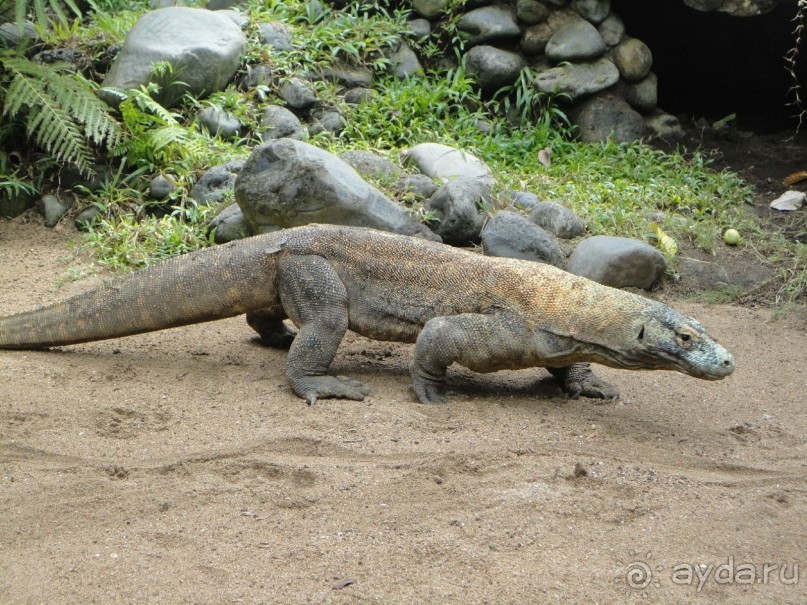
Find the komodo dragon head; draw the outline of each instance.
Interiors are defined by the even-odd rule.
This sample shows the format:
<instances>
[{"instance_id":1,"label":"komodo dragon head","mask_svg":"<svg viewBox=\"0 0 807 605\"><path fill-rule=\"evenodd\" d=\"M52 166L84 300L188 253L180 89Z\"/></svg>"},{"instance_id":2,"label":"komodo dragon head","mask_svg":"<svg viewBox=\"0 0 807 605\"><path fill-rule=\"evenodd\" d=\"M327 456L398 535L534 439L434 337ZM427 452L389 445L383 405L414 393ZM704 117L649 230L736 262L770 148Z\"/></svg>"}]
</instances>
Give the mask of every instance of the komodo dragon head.
<instances>
[{"instance_id":1,"label":"komodo dragon head","mask_svg":"<svg viewBox=\"0 0 807 605\"><path fill-rule=\"evenodd\" d=\"M704 380L720 380L731 374L735 368L733 355L710 337L698 321L660 303L651 303L630 322L635 334L633 344L627 356L616 355L618 367L631 368L676 370Z\"/></svg>"}]
</instances>

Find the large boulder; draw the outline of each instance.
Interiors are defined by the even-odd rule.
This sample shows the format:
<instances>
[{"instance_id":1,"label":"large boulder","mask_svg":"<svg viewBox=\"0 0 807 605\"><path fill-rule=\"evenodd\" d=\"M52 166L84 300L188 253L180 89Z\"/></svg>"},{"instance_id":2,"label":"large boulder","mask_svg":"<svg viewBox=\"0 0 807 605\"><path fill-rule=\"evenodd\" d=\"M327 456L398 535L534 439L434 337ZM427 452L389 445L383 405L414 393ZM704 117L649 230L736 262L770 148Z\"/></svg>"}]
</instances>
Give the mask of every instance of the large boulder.
<instances>
[{"instance_id":1,"label":"large boulder","mask_svg":"<svg viewBox=\"0 0 807 605\"><path fill-rule=\"evenodd\" d=\"M574 64L568 63L543 71L536 76L533 85L538 92L549 94L556 93L567 94L572 100L604 90L616 84L619 79L619 72L615 65L604 56L594 61Z\"/></svg>"},{"instance_id":2,"label":"large boulder","mask_svg":"<svg viewBox=\"0 0 807 605\"><path fill-rule=\"evenodd\" d=\"M485 255L492 256L514 258L550 264L563 269L565 256L552 235L534 223L520 215L509 211L500 211L489 220L481 234L482 247Z\"/></svg>"},{"instance_id":3,"label":"large boulder","mask_svg":"<svg viewBox=\"0 0 807 605\"><path fill-rule=\"evenodd\" d=\"M580 19L569 21L557 30L548 41L545 50L547 57L554 61L567 61L591 59L602 55L606 48L605 42L596 27L587 21Z\"/></svg>"},{"instance_id":4,"label":"large boulder","mask_svg":"<svg viewBox=\"0 0 807 605\"><path fill-rule=\"evenodd\" d=\"M487 92L494 92L503 87L515 83L526 63L520 55L488 45L480 45L472 48L466 55L466 68L468 73L476 79L482 89Z\"/></svg>"},{"instance_id":5,"label":"large boulder","mask_svg":"<svg viewBox=\"0 0 807 605\"><path fill-rule=\"evenodd\" d=\"M581 241L568 260L567 271L588 278L608 286L619 288L626 287L635 287L649 290L662 276L667 266L663 255L656 249L644 242L628 238L605 236L594 236Z\"/></svg>"},{"instance_id":6,"label":"large boulder","mask_svg":"<svg viewBox=\"0 0 807 605\"><path fill-rule=\"evenodd\" d=\"M494 177L492 171L483 161L472 154L443 144L435 143L421 143L403 152L402 156L404 161L412 164L423 174L435 180L446 182L459 177L470 177L479 179L488 185L493 185Z\"/></svg>"},{"instance_id":7,"label":"large boulder","mask_svg":"<svg viewBox=\"0 0 807 605\"><path fill-rule=\"evenodd\" d=\"M505 41L516 39L521 35L521 31L510 9L502 6L483 6L469 11L460 17L457 23L457 27L460 36L468 46L479 44Z\"/></svg>"},{"instance_id":8,"label":"large boulder","mask_svg":"<svg viewBox=\"0 0 807 605\"><path fill-rule=\"evenodd\" d=\"M602 93L580 103L569 112L570 122L577 127L580 140L587 142L601 142L611 138L618 142L626 142L638 140L644 135L644 121L642 115L637 112L622 98L612 94Z\"/></svg>"},{"instance_id":9,"label":"large boulder","mask_svg":"<svg viewBox=\"0 0 807 605\"><path fill-rule=\"evenodd\" d=\"M432 228L446 243L460 246L479 241L480 234L483 224L483 220L478 208L487 202L490 194L490 188L482 181L473 177L459 177L450 181L437 190L424 205L425 210L435 216L436 221L430 224Z\"/></svg>"},{"instance_id":10,"label":"large boulder","mask_svg":"<svg viewBox=\"0 0 807 605\"><path fill-rule=\"evenodd\" d=\"M229 83L238 68L247 41L238 26L225 16L212 11L176 6L151 11L142 16L127 35L125 42L102 83L102 87L135 89L153 80L152 68L156 62L169 62L173 72L162 80L163 87L158 100L166 107L172 106L187 92L199 96L221 90ZM119 100L116 95L100 93L106 101L113 104Z\"/></svg>"},{"instance_id":11,"label":"large boulder","mask_svg":"<svg viewBox=\"0 0 807 605\"><path fill-rule=\"evenodd\" d=\"M291 139L280 139L265 143L255 148L239 175L235 185L236 200L252 232L259 233L313 223L340 224L375 228L408 235L418 235L431 239L437 239L430 231L411 217L405 208L393 202L361 178L354 169L338 157L304 142Z\"/></svg>"}]
</instances>

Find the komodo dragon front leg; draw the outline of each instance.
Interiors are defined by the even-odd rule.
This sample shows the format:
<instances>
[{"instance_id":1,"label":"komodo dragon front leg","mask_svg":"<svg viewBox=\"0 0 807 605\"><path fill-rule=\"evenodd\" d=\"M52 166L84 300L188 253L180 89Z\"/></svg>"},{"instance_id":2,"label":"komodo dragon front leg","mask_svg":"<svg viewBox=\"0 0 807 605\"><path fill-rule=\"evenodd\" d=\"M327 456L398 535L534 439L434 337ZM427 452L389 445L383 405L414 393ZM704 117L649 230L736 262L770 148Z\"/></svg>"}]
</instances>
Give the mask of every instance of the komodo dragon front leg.
<instances>
[{"instance_id":1,"label":"komodo dragon front leg","mask_svg":"<svg viewBox=\"0 0 807 605\"><path fill-rule=\"evenodd\" d=\"M346 289L335 271L324 258L317 256L289 256L281 259L278 264L278 289L283 310L300 330L290 346L287 364L287 377L294 392L312 405L318 398L330 397L362 400L370 390L361 382L342 377L327 376L326 372L335 356L339 345L348 328L348 298ZM263 319L272 320L271 309Z\"/></svg>"},{"instance_id":2,"label":"komodo dragon front leg","mask_svg":"<svg viewBox=\"0 0 807 605\"><path fill-rule=\"evenodd\" d=\"M563 357L564 344L553 336L545 334L535 334L516 316L501 311L488 314L466 314L433 318L427 322L417 338L411 372L415 393L423 404L446 403L445 377L448 366L456 362L476 372L491 372L503 369L519 369L551 364L554 358ZM586 363L576 363L563 367L548 368L570 394L614 399L617 395L616 388L595 376Z\"/></svg>"}]
</instances>

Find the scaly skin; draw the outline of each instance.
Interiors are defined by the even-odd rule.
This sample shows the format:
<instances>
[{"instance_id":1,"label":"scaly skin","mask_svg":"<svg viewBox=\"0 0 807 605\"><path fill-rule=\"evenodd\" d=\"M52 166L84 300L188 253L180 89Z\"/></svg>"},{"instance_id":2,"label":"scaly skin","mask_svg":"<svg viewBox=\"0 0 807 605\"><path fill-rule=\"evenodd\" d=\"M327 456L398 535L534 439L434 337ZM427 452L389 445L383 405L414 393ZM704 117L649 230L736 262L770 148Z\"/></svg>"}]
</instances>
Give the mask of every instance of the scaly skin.
<instances>
[{"instance_id":1,"label":"scaly skin","mask_svg":"<svg viewBox=\"0 0 807 605\"><path fill-rule=\"evenodd\" d=\"M318 398L336 397L362 400L369 390L358 381L326 374L347 329L373 339L416 343L411 370L415 393L422 403L444 403L446 368L456 362L480 373L540 366L548 368L572 396L615 398L617 390L591 373L589 361L617 368L676 370L705 380L723 379L735 370L732 355L708 336L698 322L661 303L579 277L547 265L518 260L487 257L422 240L366 229L314 225L258 236L178 257L119 279L102 288L53 305L0 319L0 349L38 349L117 337L244 314L265 345L289 348L287 375L294 393L312 403ZM281 322L288 317L300 329L296 335Z\"/></svg>"}]
</instances>

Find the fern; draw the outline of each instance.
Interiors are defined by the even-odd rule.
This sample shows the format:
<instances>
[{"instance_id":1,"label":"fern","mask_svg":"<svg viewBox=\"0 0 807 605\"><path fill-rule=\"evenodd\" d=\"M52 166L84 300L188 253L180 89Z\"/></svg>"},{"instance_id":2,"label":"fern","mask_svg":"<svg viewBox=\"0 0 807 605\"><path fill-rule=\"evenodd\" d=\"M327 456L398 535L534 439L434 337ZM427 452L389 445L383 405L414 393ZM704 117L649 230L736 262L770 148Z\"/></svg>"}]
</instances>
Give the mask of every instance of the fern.
<instances>
[{"instance_id":1,"label":"fern","mask_svg":"<svg viewBox=\"0 0 807 605\"><path fill-rule=\"evenodd\" d=\"M57 67L36 64L22 57L0 58L0 63L11 76L11 81L3 99L4 106L3 115L10 118L24 112L26 132L36 144L60 160L73 163L85 174L91 174L93 154L90 144L114 148L121 140L121 126L112 118L106 105L95 95L91 85L79 75L60 72Z\"/></svg>"},{"instance_id":2,"label":"fern","mask_svg":"<svg viewBox=\"0 0 807 605\"><path fill-rule=\"evenodd\" d=\"M169 165L179 163L189 167L206 156L207 150L204 140L196 135L193 131L181 125L178 120L181 116L172 112L153 99L149 94L159 91L156 84L152 83L145 87L135 89L103 88L104 93L113 94L121 99L119 108L127 135L126 139L115 151L115 155L124 155L132 165L145 166L152 170Z\"/></svg>"}]
</instances>

